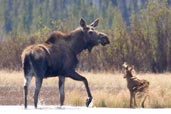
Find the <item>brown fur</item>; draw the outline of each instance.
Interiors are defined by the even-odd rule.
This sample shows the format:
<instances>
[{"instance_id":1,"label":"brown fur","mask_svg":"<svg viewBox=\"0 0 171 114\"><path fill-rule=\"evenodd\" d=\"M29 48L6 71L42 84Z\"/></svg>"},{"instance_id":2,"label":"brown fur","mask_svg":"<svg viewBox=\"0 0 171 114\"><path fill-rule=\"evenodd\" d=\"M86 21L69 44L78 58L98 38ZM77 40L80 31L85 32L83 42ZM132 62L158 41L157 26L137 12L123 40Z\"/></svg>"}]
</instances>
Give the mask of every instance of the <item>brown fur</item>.
<instances>
[{"instance_id":1,"label":"brown fur","mask_svg":"<svg viewBox=\"0 0 171 114\"><path fill-rule=\"evenodd\" d=\"M126 78L127 82L127 86L130 92L130 106L131 108L137 106L136 99L136 95L139 91L140 92L146 95L143 100L141 104L142 107L144 107L144 104L146 99L148 95L147 92L148 92L149 84L150 84L149 81L142 79L141 80L134 76L133 77L133 73L132 73L134 69L134 67L130 67L125 63L124 62L123 66L125 69L125 74L124 78Z\"/></svg>"},{"instance_id":2,"label":"brown fur","mask_svg":"<svg viewBox=\"0 0 171 114\"><path fill-rule=\"evenodd\" d=\"M82 81L85 85L86 90L88 95L88 98L86 102L86 107L87 105L88 107L92 100L92 96L89 87L87 79L76 72L75 69L78 63L77 55L84 50L88 49L90 53L92 49L92 48L100 44L104 46L104 45L109 44L109 41L107 35L98 31L94 30L96 26L97 26L99 21L98 19L93 22L89 25L87 25L83 18L80 21L80 26L82 26L74 30L69 33L63 33L59 31L56 31L51 34L44 43L40 44L34 45L29 46L24 49L21 55L25 81L24 86L25 103L25 108L27 108L27 101L28 87L31 80L34 74L36 81L36 86L34 96L34 102L35 108L37 108L38 98L39 92L42 85L43 79L43 78L54 77L59 76L59 84L60 100L60 104L63 105L64 99L65 98L64 93L64 85L65 77L69 77L73 79L78 81Z\"/></svg>"}]
</instances>

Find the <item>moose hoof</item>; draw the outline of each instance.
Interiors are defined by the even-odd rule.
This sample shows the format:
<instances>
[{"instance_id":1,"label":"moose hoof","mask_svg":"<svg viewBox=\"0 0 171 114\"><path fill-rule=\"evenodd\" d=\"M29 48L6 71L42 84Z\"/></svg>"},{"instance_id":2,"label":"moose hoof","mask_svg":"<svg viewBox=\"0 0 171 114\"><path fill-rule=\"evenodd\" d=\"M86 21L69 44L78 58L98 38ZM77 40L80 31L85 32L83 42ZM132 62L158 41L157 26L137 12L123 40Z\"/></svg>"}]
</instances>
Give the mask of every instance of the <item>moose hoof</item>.
<instances>
[{"instance_id":1,"label":"moose hoof","mask_svg":"<svg viewBox=\"0 0 171 114\"><path fill-rule=\"evenodd\" d=\"M89 107L90 103L92 102L92 98L87 98L86 102L86 106Z\"/></svg>"}]
</instances>

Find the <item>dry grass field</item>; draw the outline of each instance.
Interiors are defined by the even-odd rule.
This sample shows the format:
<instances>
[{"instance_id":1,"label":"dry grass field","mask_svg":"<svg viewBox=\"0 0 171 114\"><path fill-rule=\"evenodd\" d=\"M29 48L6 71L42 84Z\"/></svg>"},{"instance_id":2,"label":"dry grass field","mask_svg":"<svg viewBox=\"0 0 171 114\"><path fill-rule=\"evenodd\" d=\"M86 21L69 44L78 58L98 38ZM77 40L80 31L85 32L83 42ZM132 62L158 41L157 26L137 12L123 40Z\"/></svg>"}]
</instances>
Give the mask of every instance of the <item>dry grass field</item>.
<instances>
[{"instance_id":1,"label":"dry grass field","mask_svg":"<svg viewBox=\"0 0 171 114\"><path fill-rule=\"evenodd\" d=\"M94 73L80 72L80 74L81 74L87 78L92 94L94 98L93 106L98 107L103 107L124 108L128 108L129 106L129 92L126 85L126 81L123 77L123 73ZM149 93L150 96L145 103L146 107L151 108L171 108L171 73L158 74L144 73L138 73L137 77L149 80L150 84ZM23 73L21 72L12 71L12 72L1 70L0 73L0 105L23 105ZM69 78L67 78L65 84L65 92L66 96L65 101L65 105L82 106L84 106L87 96L84 85L82 82L75 81ZM58 78L47 78L49 79L44 79L42 87L39 98L39 105L59 105L58 86ZM28 99L29 105L33 105L33 101L34 83L34 78L32 79L29 90L29 94Z\"/></svg>"}]
</instances>

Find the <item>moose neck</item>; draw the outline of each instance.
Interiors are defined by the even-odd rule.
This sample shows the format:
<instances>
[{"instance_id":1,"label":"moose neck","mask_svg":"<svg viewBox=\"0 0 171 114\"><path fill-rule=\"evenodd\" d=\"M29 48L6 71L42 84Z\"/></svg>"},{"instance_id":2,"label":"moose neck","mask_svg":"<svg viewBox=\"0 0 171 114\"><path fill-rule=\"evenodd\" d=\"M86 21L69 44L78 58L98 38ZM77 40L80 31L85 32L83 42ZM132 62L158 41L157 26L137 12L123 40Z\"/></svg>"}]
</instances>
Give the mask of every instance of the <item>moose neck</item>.
<instances>
[{"instance_id":1,"label":"moose neck","mask_svg":"<svg viewBox=\"0 0 171 114\"><path fill-rule=\"evenodd\" d=\"M83 31L82 33L81 29L77 29L73 31L70 33L70 41L68 42L72 51L76 54L78 54L83 51L83 50L87 48L87 45L84 39L84 36L85 38Z\"/></svg>"}]
</instances>

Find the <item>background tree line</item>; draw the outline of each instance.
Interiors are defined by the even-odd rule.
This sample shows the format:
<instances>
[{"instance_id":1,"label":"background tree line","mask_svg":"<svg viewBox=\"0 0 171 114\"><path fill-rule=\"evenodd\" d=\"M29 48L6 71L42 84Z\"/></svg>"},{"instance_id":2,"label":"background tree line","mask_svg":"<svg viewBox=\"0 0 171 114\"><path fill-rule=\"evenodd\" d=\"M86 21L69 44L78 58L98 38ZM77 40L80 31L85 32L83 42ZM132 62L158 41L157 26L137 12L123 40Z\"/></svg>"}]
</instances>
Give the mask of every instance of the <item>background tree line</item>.
<instances>
[{"instance_id":1,"label":"background tree line","mask_svg":"<svg viewBox=\"0 0 171 114\"><path fill-rule=\"evenodd\" d=\"M109 46L103 47L101 46L93 49L92 54L85 51L79 56L80 62L78 69L87 71L91 70L96 71L113 71L120 70L123 62L126 61L130 64L133 64L138 70L146 72L160 72L171 71L171 4L171 0L0 0L0 65L0 69L4 69L21 70L21 64L20 55L24 47L31 44L40 43L44 41L53 30L60 30L64 32L69 32L79 26L79 21L81 17L85 18L89 23L96 18L100 18L100 22L98 30L108 34L111 42Z\"/></svg>"}]
</instances>

